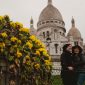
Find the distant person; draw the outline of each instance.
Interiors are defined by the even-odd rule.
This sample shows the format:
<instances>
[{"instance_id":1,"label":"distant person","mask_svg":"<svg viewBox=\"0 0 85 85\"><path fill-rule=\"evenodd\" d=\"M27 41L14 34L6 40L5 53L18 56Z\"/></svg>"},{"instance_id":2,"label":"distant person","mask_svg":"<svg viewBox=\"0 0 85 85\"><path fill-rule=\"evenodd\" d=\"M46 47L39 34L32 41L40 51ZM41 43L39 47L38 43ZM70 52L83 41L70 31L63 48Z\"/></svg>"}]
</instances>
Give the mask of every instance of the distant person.
<instances>
[{"instance_id":1,"label":"distant person","mask_svg":"<svg viewBox=\"0 0 85 85\"><path fill-rule=\"evenodd\" d=\"M85 77L85 53L82 54L82 48L79 46L77 45L73 47L73 58L75 73L76 71L75 77L77 85L84 85Z\"/></svg>"},{"instance_id":2,"label":"distant person","mask_svg":"<svg viewBox=\"0 0 85 85\"><path fill-rule=\"evenodd\" d=\"M74 81L74 70L73 66L72 53L72 45L70 44L65 44L63 47L63 53L61 55L61 60L60 58L61 62L61 75L62 81L64 85L76 85Z\"/></svg>"}]
</instances>

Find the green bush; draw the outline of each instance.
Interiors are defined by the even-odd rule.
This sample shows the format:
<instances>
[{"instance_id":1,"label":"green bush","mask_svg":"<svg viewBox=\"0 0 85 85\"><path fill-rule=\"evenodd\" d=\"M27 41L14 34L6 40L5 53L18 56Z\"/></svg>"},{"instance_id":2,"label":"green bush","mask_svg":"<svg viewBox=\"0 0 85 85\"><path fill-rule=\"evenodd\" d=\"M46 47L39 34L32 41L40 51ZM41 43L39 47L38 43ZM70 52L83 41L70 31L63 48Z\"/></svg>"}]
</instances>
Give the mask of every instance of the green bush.
<instances>
[{"instance_id":1,"label":"green bush","mask_svg":"<svg viewBox=\"0 0 85 85\"><path fill-rule=\"evenodd\" d=\"M63 85L62 82L62 80L60 76L58 75L56 76L52 76L51 81L51 85Z\"/></svg>"}]
</instances>

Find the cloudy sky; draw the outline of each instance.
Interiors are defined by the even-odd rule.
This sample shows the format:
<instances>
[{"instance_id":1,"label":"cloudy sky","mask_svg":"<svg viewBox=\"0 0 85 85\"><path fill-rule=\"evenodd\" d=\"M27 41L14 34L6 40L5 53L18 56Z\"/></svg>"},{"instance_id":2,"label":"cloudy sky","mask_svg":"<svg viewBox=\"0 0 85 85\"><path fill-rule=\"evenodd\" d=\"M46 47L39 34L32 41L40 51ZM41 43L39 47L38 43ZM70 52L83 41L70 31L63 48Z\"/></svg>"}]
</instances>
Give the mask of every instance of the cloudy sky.
<instances>
[{"instance_id":1,"label":"cloudy sky","mask_svg":"<svg viewBox=\"0 0 85 85\"><path fill-rule=\"evenodd\" d=\"M10 16L11 18L11 20L16 21L18 21L24 24L24 26L29 27L31 26L29 25L31 16L32 16L34 20L34 25L36 29L37 27L37 25L36 25L38 21L39 16L44 7L46 7L48 0L0 0L0 15L4 15L6 14ZM65 23L65 26L67 31L68 33L68 31L71 27L71 21L73 15L74 18L76 23L76 27L80 30L81 34L84 39L84 43L85 41L85 23L84 25L85 21L85 0L53 0L53 5L61 12L63 19Z\"/></svg>"}]
</instances>

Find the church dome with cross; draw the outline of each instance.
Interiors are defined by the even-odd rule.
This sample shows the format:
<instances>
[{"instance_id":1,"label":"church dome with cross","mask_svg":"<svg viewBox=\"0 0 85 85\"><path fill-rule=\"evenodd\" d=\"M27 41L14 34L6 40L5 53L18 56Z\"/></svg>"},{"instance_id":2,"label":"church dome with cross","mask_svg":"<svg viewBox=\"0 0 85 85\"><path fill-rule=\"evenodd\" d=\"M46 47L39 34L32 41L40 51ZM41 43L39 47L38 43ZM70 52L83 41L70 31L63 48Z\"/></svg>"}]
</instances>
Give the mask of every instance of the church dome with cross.
<instances>
[{"instance_id":1,"label":"church dome with cross","mask_svg":"<svg viewBox=\"0 0 85 85\"><path fill-rule=\"evenodd\" d=\"M42 11L39 17L39 21L43 21L47 20L56 19L62 21L63 21L62 15L61 14L57 8L52 5L52 0L48 0L48 4Z\"/></svg>"},{"instance_id":2,"label":"church dome with cross","mask_svg":"<svg viewBox=\"0 0 85 85\"><path fill-rule=\"evenodd\" d=\"M75 27L75 21L73 17L71 22L72 24L72 26L67 35L68 36L72 36L75 40L77 38L81 38L81 34L79 30Z\"/></svg>"},{"instance_id":3,"label":"church dome with cross","mask_svg":"<svg viewBox=\"0 0 85 85\"><path fill-rule=\"evenodd\" d=\"M63 32L66 32L65 25L64 21L63 20L62 16L60 12L57 8L53 6L52 1L53 0L48 0L48 4L47 5L42 11L40 14L39 19L37 25L38 28L37 29L39 30L43 28L44 27L53 26L57 27L57 26L60 28L57 28L63 30Z\"/></svg>"}]
</instances>

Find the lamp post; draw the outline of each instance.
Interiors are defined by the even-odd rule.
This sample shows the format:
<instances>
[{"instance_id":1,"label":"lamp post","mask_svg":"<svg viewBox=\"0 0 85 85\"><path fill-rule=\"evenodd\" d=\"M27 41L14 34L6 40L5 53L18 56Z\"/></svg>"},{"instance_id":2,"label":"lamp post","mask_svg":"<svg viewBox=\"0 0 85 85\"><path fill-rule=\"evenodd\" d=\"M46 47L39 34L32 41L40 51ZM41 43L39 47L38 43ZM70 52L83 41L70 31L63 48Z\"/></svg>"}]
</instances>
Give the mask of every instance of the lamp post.
<instances>
[{"instance_id":1,"label":"lamp post","mask_svg":"<svg viewBox=\"0 0 85 85\"><path fill-rule=\"evenodd\" d=\"M46 40L47 46L46 46L48 49L49 55L50 53L50 48L51 38L49 36Z\"/></svg>"}]
</instances>

